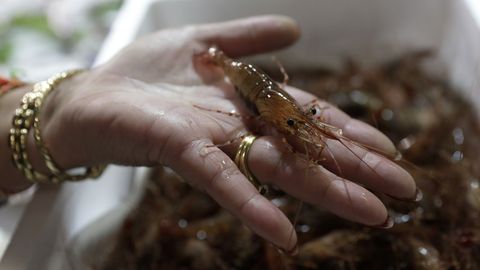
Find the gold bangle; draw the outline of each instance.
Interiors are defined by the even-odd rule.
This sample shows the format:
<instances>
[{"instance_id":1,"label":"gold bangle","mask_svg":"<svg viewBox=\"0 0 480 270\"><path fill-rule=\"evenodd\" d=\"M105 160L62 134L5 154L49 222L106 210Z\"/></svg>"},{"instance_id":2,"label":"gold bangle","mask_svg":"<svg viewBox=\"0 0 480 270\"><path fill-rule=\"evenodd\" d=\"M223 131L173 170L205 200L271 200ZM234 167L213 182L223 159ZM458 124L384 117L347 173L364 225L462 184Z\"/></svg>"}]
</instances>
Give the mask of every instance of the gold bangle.
<instances>
[{"instance_id":1,"label":"gold bangle","mask_svg":"<svg viewBox=\"0 0 480 270\"><path fill-rule=\"evenodd\" d=\"M60 168L54 161L44 143L41 136L39 118L39 113L42 107L44 100L48 95L52 91L63 81L81 72L81 70L75 70L71 71L58 73L49 79L35 84L32 91L23 96L20 106L15 112L13 120L13 127L10 131L9 140L9 144L13 152L12 156L15 165L23 174L27 179L33 182L44 182L57 183L65 181L79 181L88 178L95 178L101 175L106 166L102 165L87 168L84 174L73 175L69 174ZM33 168L29 160L27 152L28 135L33 126L34 132L34 136L36 145L50 172L48 175L37 171Z\"/></svg>"}]
</instances>

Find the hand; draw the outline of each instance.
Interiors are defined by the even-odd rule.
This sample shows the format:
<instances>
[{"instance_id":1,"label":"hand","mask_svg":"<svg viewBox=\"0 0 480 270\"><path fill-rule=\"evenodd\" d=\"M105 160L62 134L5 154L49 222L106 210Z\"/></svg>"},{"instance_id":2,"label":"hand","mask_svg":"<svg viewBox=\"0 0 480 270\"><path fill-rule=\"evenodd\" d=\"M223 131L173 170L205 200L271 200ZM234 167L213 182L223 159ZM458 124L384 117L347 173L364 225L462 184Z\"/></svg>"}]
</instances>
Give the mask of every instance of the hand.
<instances>
[{"instance_id":1,"label":"hand","mask_svg":"<svg viewBox=\"0 0 480 270\"><path fill-rule=\"evenodd\" d=\"M213 76L205 84L205 74L200 75L202 68L196 61L196 57L214 43L230 57L239 57L273 50L289 45L295 41L299 34L296 24L288 18L276 16L264 16L228 22L161 31L145 37L127 47L108 63L64 82L48 99L42 118L44 138L57 162L65 168L107 163L134 165L167 165L192 184L202 189L257 233L285 250L292 250L297 241L289 220L276 206L259 194L237 168L232 159L236 149L232 146L219 149L210 145L223 143L235 137L237 132L245 129L244 123L237 118L197 108L193 105L225 111L247 111L242 101L231 86ZM255 142L250 153L250 167L260 181L276 185L300 199L328 209L343 217L369 225L382 225L388 215L382 202L365 188L346 180L319 166L306 173L307 164L299 156L287 152L280 138L264 136ZM372 189L399 197L412 197L415 192L415 184L407 173L386 159L361 149L356 149L375 172L344 151L339 150L332 145L333 154L344 170L344 176L358 181ZM326 119L340 126L350 138L388 150L392 149L392 143L378 131L347 116L336 109L326 110ZM302 103L314 98L302 90L288 89ZM327 163L326 168L336 169Z\"/></svg>"}]
</instances>

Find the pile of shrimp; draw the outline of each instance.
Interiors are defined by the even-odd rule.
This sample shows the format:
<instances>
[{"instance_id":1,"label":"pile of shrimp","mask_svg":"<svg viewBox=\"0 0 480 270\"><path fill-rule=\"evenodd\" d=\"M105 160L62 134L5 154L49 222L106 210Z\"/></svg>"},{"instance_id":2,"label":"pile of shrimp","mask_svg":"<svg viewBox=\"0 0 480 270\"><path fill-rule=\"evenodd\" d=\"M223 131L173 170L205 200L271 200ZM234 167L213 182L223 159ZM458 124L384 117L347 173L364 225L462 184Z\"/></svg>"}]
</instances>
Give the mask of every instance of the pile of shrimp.
<instances>
[{"instance_id":1,"label":"pile of shrimp","mask_svg":"<svg viewBox=\"0 0 480 270\"><path fill-rule=\"evenodd\" d=\"M254 234L204 194L192 188L173 173L160 168L153 172L145 194L139 205L127 218L110 250L98 260L95 269L342 269L430 269L480 269L480 164L476 159L476 153L480 147L480 122L472 106L444 81L426 73L421 67L432 58L429 52L414 52L375 68L364 69L349 61L340 72L322 69L289 71L291 85L308 91L333 104L351 115L377 127L395 143L406 161L416 165L410 170L424 194L423 201L415 203L382 198L390 210L396 226L388 230L370 228L343 220L329 213L311 206L305 206L296 223L299 245L299 255L292 257L282 255L277 249ZM272 188L267 195L290 217L297 215L297 201L281 191ZM337 138L340 134L336 128L320 125L322 136ZM255 100L247 95L245 99L261 114L263 104L254 104ZM294 135L320 147L322 142L312 141L312 136ZM285 95L278 86L271 86L280 95ZM260 83L263 73L258 73ZM273 78L279 75L272 71ZM285 121L293 117L289 114ZM247 87L255 88L255 84Z\"/></svg>"}]
</instances>

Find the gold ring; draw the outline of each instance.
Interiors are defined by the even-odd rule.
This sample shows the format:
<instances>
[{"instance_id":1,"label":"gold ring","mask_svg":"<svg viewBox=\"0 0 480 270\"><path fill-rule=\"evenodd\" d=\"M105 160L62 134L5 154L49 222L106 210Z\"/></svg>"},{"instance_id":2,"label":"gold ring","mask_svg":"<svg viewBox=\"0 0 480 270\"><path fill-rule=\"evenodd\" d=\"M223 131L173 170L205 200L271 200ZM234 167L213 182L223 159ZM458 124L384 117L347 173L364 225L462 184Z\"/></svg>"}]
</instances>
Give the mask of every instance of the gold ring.
<instances>
[{"instance_id":1,"label":"gold ring","mask_svg":"<svg viewBox=\"0 0 480 270\"><path fill-rule=\"evenodd\" d=\"M256 187L260 194L265 194L268 190L267 185L262 185L258 180L252 173L248 165L248 156L250 149L257 137L251 134L247 134L243 139L240 144L235 157L235 162L240 170L252 184Z\"/></svg>"}]
</instances>

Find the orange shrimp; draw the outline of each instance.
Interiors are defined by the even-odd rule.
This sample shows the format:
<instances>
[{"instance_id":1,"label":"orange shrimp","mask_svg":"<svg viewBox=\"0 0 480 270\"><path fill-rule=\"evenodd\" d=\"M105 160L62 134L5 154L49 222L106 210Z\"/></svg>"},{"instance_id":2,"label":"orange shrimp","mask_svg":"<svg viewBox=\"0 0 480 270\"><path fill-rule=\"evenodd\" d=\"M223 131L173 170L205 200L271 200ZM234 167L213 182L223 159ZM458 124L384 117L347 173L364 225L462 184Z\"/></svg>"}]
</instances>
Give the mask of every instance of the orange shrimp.
<instances>
[{"instance_id":1,"label":"orange shrimp","mask_svg":"<svg viewBox=\"0 0 480 270\"><path fill-rule=\"evenodd\" d=\"M325 160L317 157L321 154L325 147L343 179L342 171L333 154L325 143L326 139L331 139L339 142L351 153L355 156L375 174L379 174L345 143L347 142L391 159L398 159L398 156L392 156L379 149L356 142L349 139L343 135L342 129L328 124L321 121L319 117L314 117L317 112L314 106L305 111L292 96L285 91L280 85L263 72L250 64L246 64L228 57L216 47L210 47L207 53L211 61L222 69L232 84L236 87L237 91L246 103L248 107L268 125L275 128L279 133L287 138L293 138L295 145L300 140L303 144L306 157L309 162L318 163ZM289 144L291 150L294 150L293 146ZM313 152L313 156L308 154Z\"/></svg>"},{"instance_id":2,"label":"orange shrimp","mask_svg":"<svg viewBox=\"0 0 480 270\"><path fill-rule=\"evenodd\" d=\"M342 130L338 128L316 120L310 115L305 112L293 97L280 87L278 83L252 65L243 63L229 58L221 51L215 47L211 47L208 51L208 55L215 64L223 69L226 75L237 90L240 95L255 114L260 116L263 121L273 127L282 135L297 138L310 146L318 147L321 151L325 146L325 139L337 139L342 136Z\"/></svg>"}]
</instances>

